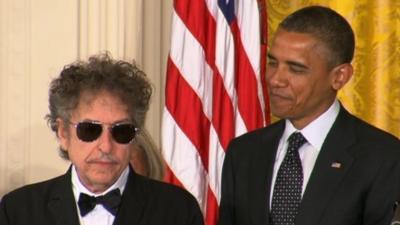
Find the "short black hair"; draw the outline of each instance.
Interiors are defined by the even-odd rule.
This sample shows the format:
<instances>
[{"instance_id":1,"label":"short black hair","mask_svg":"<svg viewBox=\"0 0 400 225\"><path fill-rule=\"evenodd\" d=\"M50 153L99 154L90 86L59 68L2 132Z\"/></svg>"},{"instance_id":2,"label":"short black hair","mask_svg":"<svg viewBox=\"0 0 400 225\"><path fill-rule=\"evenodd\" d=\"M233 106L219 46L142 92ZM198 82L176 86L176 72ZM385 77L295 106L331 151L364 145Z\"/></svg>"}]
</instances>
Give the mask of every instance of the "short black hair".
<instances>
[{"instance_id":1,"label":"short black hair","mask_svg":"<svg viewBox=\"0 0 400 225\"><path fill-rule=\"evenodd\" d=\"M291 14L280 23L278 28L280 28L290 32L294 32L310 34L323 43L329 52L328 58L329 62L332 67L345 63L351 63L354 55L355 43L355 39L353 31L347 20L337 12L327 7L319 6L309 6L296 11Z\"/></svg>"}]
</instances>

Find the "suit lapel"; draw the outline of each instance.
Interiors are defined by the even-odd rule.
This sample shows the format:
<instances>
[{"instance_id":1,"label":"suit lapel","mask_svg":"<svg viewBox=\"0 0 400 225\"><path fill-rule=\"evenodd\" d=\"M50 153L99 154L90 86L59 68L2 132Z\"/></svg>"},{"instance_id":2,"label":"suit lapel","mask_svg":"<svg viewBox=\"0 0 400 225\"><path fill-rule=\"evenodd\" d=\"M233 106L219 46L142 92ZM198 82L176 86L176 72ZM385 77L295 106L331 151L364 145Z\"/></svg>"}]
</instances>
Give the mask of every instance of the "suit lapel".
<instances>
[{"instance_id":1,"label":"suit lapel","mask_svg":"<svg viewBox=\"0 0 400 225\"><path fill-rule=\"evenodd\" d=\"M74 197L72 190L71 173L71 166L66 174L58 178L55 182L51 192L49 198L47 206L49 211L52 215L51 215L56 221L56 225L79 225L79 218L78 218L76 205Z\"/></svg>"},{"instance_id":2,"label":"suit lapel","mask_svg":"<svg viewBox=\"0 0 400 225\"><path fill-rule=\"evenodd\" d=\"M268 129L263 129L259 144L258 142L248 148L256 148L255 154L253 156L251 166L249 189L250 187L249 193L250 211L253 216L252 219L252 224L256 225L265 224L269 224L269 208L270 192L272 177L274 162L280 138L284 130L284 120L283 120L271 125Z\"/></svg>"},{"instance_id":3,"label":"suit lapel","mask_svg":"<svg viewBox=\"0 0 400 225\"><path fill-rule=\"evenodd\" d=\"M145 206L145 203L148 202L148 196L143 186L143 182L138 175L134 172L132 168L130 168L128 179L125 189L122 195L121 205L115 218L113 225L134 224L140 224Z\"/></svg>"},{"instance_id":4,"label":"suit lapel","mask_svg":"<svg viewBox=\"0 0 400 225\"><path fill-rule=\"evenodd\" d=\"M328 134L317 159L303 197L300 207L299 213L296 219L296 224L300 225L315 225L319 223L323 214L337 190L339 185L353 163L353 157L348 149L354 144L355 139L349 114L341 106L341 110L336 120Z\"/></svg>"}]
</instances>

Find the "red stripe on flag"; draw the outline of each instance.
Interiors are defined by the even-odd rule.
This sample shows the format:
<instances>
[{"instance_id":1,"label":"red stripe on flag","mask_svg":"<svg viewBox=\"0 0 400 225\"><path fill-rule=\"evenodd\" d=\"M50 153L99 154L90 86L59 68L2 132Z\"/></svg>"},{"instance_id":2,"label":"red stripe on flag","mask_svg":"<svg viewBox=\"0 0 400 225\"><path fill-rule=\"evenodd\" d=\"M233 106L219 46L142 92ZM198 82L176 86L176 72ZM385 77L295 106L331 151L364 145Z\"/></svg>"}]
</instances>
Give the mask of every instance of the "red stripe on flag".
<instances>
[{"instance_id":1,"label":"red stripe on flag","mask_svg":"<svg viewBox=\"0 0 400 225\"><path fill-rule=\"evenodd\" d=\"M208 188L207 193L207 205L206 210L205 221L207 225L217 224L218 214L218 204L216 199L215 196L210 188Z\"/></svg>"},{"instance_id":2,"label":"red stripe on flag","mask_svg":"<svg viewBox=\"0 0 400 225\"><path fill-rule=\"evenodd\" d=\"M217 8L217 1L193 0L174 0L174 25L171 31L174 35L171 43L172 57L168 58L168 63L166 84L165 115L170 115L163 126L163 140L175 140L182 145L189 145L197 150L192 149L188 150L178 145L172 147L171 142L163 141L163 150L169 166L166 179L173 183L191 190L201 204L205 219L207 225L216 225L218 216L218 205L220 189L220 169L222 165L224 151L235 134L260 127L265 124L264 118L269 123L269 111L267 105L261 106L267 99L264 75L265 71L266 35L262 32L266 31L265 13L260 11L265 10L263 0L250 0L245 3L239 1L236 13L241 16L234 18L230 25L221 20L226 18L222 13L233 13L226 11L233 8ZM178 159L187 155L193 157L192 153L200 155L202 165L194 163L193 168L188 168L190 164L182 165ZM258 46L249 45L249 40L247 35L263 35L259 48L261 56L259 56ZM249 20L249 15L260 15L260 33L257 33L257 18L253 17ZM188 175L187 171L198 173L198 179L192 180ZM181 138L182 132L173 132L177 125L186 137ZM243 26L247 28L247 34L240 33ZM258 1L259 9L254 6L254 1ZM212 93L210 93L211 81L211 70L212 74ZM190 72L191 68L197 68L195 73ZM194 54L190 54L192 50L199 51ZM241 18L239 27L237 18ZM178 136L166 136L173 133ZM216 43L223 45L216 47ZM194 74L201 76L196 78ZM231 87L235 90L226 89Z\"/></svg>"},{"instance_id":3,"label":"red stripe on flag","mask_svg":"<svg viewBox=\"0 0 400 225\"><path fill-rule=\"evenodd\" d=\"M268 34L267 13L267 5L265 0L257 0L259 6L260 24L261 50L260 65L260 69L261 83L263 91L263 95L265 104L265 108L264 112L265 118L265 122L266 124L270 124L270 112L269 103L269 97L267 93L267 85L265 76L266 72L267 53L268 45L267 46L268 40Z\"/></svg>"},{"instance_id":4,"label":"red stripe on flag","mask_svg":"<svg viewBox=\"0 0 400 225\"><path fill-rule=\"evenodd\" d=\"M172 170L168 167L166 167L165 172L164 180L177 186L184 188L183 184L181 182L174 174Z\"/></svg>"},{"instance_id":5,"label":"red stripe on flag","mask_svg":"<svg viewBox=\"0 0 400 225\"><path fill-rule=\"evenodd\" d=\"M260 127L264 125L264 120L259 98L258 97L258 88L255 71L253 69L250 63L243 46L240 36L240 32L236 19L231 25L231 30L234 35L235 45L237 50L236 59L236 87L238 98L238 103L239 111L245 123L247 130L250 131Z\"/></svg>"},{"instance_id":6,"label":"red stripe on flag","mask_svg":"<svg viewBox=\"0 0 400 225\"><path fill-rule=\"evenodd\" d=\"M170 58L168 58L168 67L167 72L168 74L166 82L167 83L166 90L166 97L165 101L166 107L174 117L176 122L181 129L191 141L198 151L205 169L208 169L208 156L210 124L209 121L203 112L201 101L187 82L182 77L180 73Z\"/></svg>"},{"instance_id":7,"label":"red stripe on flag","mask_svg":"<svg viewBox=\"0 0 400 225\"><path fill-rule=\"evenodd\" d=\"M199 42L205 53L207 62L213 71L213 110L212 123L216 131L222 146L225 150L229 142L234 136L234 113L232 103L230 98L226 91L223 83L223 79L216 68L215 63L215 40L216 26L214 18L209 12L207 6L203 0L182 1L176 0L174 7L176 12L193 35Z\"/></svg>"},{"instance_id":8,"label":"red stripe on flag","mask_svg":"<svg viewBox=\"0 0 400 225\"><path fill-rule=\"evenodd\" d=\"M234 115L232 104L230 99L225 89L221 76L216 72L214 72L213 87L213 110L212 123L216 131L223 149L226 150L230 140L234 137L234 125L235 123L233 117L233 113Z\"/></svg>"},{"instance_id":9,"label":"red stripe on flag","mask_svg":"<svg viewBox=\"0 0 400 225\"><path fill-rule=\"evenodd\" d=\"M210 67L214 68L215 64L214 60L215 58L215 37L216 27L215 20L208 10L207 6L204 0L174 0L174 9L186 26L187 28L198 41L203 48L205 52L206 60Z\"/></svg>"},{"instance_id":10,"label":"red stripe on flag","mask_svg":"<svg viewBox=\"0 0 400 225\"><path fill-rule=\"evenodd\" d=\"M207 6L203 0L183 1L176 0L174 6L176 12L193 35L199 42L205 53L207 62L214 71L213 94L213 110L212 123L216 131L224 150L228 146L229 142L234 136L234 113L231 100L225 89L221 76L215 66L215 35L216 25L213 17L208 10ZM208 164L203 166L207 167Z\"/></svg>"},{"instance_id":11,"label":"red stripe on flag","mask_svg":"<svg viewBox=\"0 0 400 225\"><path fill-rule=\"evenodd\" d=\"M266 63L267 49L267 44L261 46L261 60L260 58L261 64L261 68L260 72L261 76L261 82L264 100L265 104L264 117L265 118L264 125L266 125L270 124L271 120L270 115L270 108L268 102L269 104L269 97L267 93L267 86L266 79L264 75L265 73L266 75L266 66L265 61Z\"/></svg>"}]
</instances>

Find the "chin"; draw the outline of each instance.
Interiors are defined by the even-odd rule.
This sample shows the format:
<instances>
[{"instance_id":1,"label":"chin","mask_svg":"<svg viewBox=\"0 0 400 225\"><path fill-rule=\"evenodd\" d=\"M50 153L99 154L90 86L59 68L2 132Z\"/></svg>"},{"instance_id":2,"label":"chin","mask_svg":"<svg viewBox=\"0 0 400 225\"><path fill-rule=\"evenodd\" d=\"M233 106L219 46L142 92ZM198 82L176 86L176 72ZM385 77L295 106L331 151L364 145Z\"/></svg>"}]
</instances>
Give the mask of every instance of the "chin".
<instances>
[{"instance_id":1,"label":"chin","mask_svg":"<svg viewBox=\"0 0 400 225\"><path fill-rule=\"evenodd\" d=\"M100 186L104 186L108 187L112 185L118 178L118 176L108 175L110 176L99 176L93 177L92 182L94 184L96 184Z\"/></svg>"},{"instance_id":2,"label":"chin","mask_svg":"<svg viewBox=\"0 0 400 225\"><path fill-rule=\"evenodd\" d=\"M283 118L287 118L288 116L288 114L286 110L282 110L282 107L272 107L271 105L271 111L272 115L276 116L274 117Z\"/></svg>"},{"instance_id":3,"label":"chin","mask_svg":"<svg viewBox=\"0 0 400 225\"><path fill-rule=\"evenodd\" d=\"M114 176L115 177L119 175L117 173L116 171L111 169L107 170L101 169L102 170L97 170L92 173L92 176L93 180L102 181L112 180Z\"/></svg>"}]
</instances>

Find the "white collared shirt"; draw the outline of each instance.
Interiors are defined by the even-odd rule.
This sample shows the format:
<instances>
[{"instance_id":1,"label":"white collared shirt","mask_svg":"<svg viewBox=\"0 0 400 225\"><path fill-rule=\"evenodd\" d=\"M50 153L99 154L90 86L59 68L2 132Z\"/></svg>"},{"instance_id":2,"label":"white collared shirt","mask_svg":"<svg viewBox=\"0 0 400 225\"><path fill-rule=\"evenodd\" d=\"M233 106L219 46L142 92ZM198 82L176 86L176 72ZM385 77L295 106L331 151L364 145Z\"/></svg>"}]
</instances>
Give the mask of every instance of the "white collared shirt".
<instances>
[{"instance_id":1,"label":"white collared shirt","mask_svg":"<svg viewBox=\"0 0 400 225\"><path fill-rule=\"evenodd\" d=\"M307 141L299 150L299 155L302 163L303 171L303 178L302 195L303 195L313 169L317 158L321 149L323 143L328 133L337 117L339 113L340 107L338 100L335 100L328 110L326 111L313 121L301 130L297 130L289 120L286 120L286 124L284 132L280 140L275 160L272 181L271 185L270 200L270 205L271 203L277 174L281 164L286 154L288 145L288 139L290 135L294 132L301 132Z\"/></svg>"},{"instance_id":2,"label":"white collared shirt","mask_svg":"<svg viewBox=\"0 0 400 225\"><path fill-rule=\"evenodd\" d=\"M115 183L105 191L102 193L95 194L91 192L81 183L77 174L75 166L72 166L71 176L73 192L75 199L77 210L78 218L79 216L80 225L112 225L114 221L115 217L109 212L100 204L96 205L95 208L83 217L80 215L79 210L78 202L80 193L84 193L93 196L99 196L107 193L108 192L117 188L119 188L120 192L123 193L128 178L129 170L129 166L124 170L121 175Z\"/></svg>"}]
</instances>

